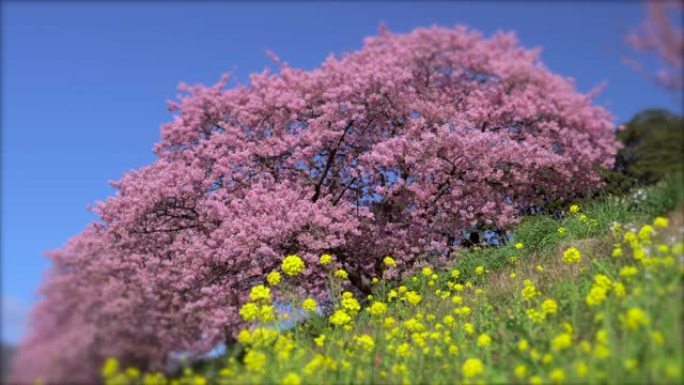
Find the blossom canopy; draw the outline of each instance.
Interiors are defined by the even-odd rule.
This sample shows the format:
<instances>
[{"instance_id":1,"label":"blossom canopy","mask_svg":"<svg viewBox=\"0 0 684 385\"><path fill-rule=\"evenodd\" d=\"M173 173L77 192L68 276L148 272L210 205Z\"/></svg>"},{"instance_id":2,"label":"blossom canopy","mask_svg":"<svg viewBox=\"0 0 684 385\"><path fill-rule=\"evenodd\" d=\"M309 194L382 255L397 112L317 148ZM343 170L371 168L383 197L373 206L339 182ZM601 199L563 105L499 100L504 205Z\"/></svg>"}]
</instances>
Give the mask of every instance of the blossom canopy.
<instances>
[{"instance_id":1,"label":"blossom canopy","mask_svg":"<svg viewBox=\"0 0 684 385\"><path fill-rule=\"evenodd\" d=\"M421 269L425 258L437 267L446 263L464 228L509 228L524 210L558 199L571 199L601 187L600 170L612 167L617 148L612 117L605 109L592 105L592 95L578 94L572 81L550 72L539 60L539 51L522 48L513 34L501 32L489 38L459 25L454 28L432 27L398 35L382 29L379 35L367 38L361 50L326 59L319 68L307 72L278 61L279 71L252 74L247 84L230 86L228 76L213 86L182 86L178 101L170 104L175 119L162 127L154 164L131 171L113 185L118 192L95 208L100 220L50 256L55 264L43 287L44 299L35 309L33 328L19 350L14 375L21 380L45 379L47 383L97 379L104 357L115 356L123 363L158 369L173 351L204 353L221 341L232 341L245 322L239 311L250 299L250 290L275 270L284 274L269 279L276 284L251 294L257 301L283 298L282 287L296 287L300 295L324 304L326 275L334 271L345 271L350 290L367 291L370 276L405 276ZM480 362L470 361L467 372L474 377L482 371ZM343 325L349 316L339 311L331 317ZM412 292L412 304L421 300Z\"/></svg>"}]
</instances>

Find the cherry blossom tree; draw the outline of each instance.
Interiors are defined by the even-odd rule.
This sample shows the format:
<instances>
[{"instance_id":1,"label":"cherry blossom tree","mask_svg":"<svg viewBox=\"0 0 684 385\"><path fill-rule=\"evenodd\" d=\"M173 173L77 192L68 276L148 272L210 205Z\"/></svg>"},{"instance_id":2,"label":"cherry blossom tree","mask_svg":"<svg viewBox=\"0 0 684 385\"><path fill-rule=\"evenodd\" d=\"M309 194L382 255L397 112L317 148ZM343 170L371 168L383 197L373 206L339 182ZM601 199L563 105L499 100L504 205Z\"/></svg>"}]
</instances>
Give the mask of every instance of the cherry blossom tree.
<instances>
[{"instance_id":1,"label":"cherry blossom tree","mask_svg":"<svg viewBox=\"0 0 684 385\"><path fill-rule=\"evenodd\" d=\"M617 148L612 115L575 90L571 80L552 73L539 61L539 51L522 48L513 34L499 33L489 38L464 27L449 28L432 27L401 35L382 29L378 36L367 38L362 50L328 58L313 71L298 70L277 59L279 70L251 75L248 84L235 84L226 76L213 86L181 86L178 101L170 104L175 119L161 128L161 139L155 148L158 159L153 164L130 172L113 185L118 193L95 207L101 220L51 255L55 265L43 288L44 300L35 310L33 329L22 346L16 364L17 379L39 375L53 382L72 380L77 372L85 379L95 379L101 358L111 355L143 367L160 367L172 351L204 352L222 341L229 340L244 324L238 313L252 286L264 282L267 273L278 269L285 255L297 253L307 266L300 276L288 277L288 294L309 295L326 302L326 276L340 267L349 273L349 287L364 293L372 276L404 277L425 264L446 265L464 229L509 228L523 210L557 200L570 199L601 187L600 171L612 167ZM323 252L334 256L332 264L324 266L316 262ZM392 254L398 264L386 270L381 259ZM280 286L271 288L275 297L285 298Z\"/></svg>"},{"instance_id":2,"label":"cherry blossom tree","mask_svg":"<svg viewBox=\"0 0 684 385\"><path fill-rule=\"evenodd\" d=\"M684 89L684 78L682 74L684 69L684 33L681 22L684 10L684 0L650 0L646 2L647 16L638 29L629 33L626 38L629 45L638 52L655 54L660 66L652 76L657 83L670 90L677 91ZM641 72L646 72L642 64L630 58L627 63Z\"/></svg>"}]
</instances>

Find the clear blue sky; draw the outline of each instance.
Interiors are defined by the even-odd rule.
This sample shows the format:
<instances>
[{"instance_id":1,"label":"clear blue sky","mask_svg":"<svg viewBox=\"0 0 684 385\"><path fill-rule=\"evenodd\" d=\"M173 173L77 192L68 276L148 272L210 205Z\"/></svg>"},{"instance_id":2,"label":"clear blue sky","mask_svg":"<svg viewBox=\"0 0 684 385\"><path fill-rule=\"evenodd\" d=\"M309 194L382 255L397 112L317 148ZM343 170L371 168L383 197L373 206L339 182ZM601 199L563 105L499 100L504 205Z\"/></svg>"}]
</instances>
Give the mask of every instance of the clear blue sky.
<instances>
[{"instance_id":1,"label":"clear blue sky","mask_svg":"<svg viewBox=\"0 0 684 385\"><path fill-rule=\"evenodd\" d=\"M264 55L265 48L273 51L292 66L310 69L319 65L329 53L359 49L364 36L375 34L381 20L393 31L404 32L420 26L465 24L490 34L498 30L515 30L525 46L544 46L543 60L553 71L575 78L580 91L587 91L606 79L609 86L598 100L622 122L646 106L678 109L676 99L623 65L620 57L627 52L622 39L626 31L640 22L643 10L638 3L545 2L429 3L233 3L189 2L105 3L3 3L2 38L2 140L2 284L4 341L17 342L27 309L37 300L35 291L49 263L41 254L62 244L95 218L85 206L114 193L106 181L119 178L124 171L153 162L152 146L158 139L159 125L171 118L164 102L176 96L176 86L179 81L214 83L224 71L233 71L240 79L273 63Z\"/></svg>"}]
</instances>

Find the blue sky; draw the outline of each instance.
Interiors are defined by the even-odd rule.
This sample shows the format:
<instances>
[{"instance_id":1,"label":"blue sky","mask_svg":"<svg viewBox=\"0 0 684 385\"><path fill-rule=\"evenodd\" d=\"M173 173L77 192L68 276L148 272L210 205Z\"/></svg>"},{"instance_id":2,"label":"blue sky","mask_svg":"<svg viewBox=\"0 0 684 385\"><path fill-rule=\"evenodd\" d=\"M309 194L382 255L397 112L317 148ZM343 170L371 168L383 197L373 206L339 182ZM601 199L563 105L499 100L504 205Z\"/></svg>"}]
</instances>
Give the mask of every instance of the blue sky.
<instances>
[{"instance_id":1,"label":"blue sky","mask_svg":"<svg viewBox=\"0 0 684 385\"><path fill-rule=\"evenodd\" d=\"M665 107L677 111L679 107L675 98L623 65L620 58L628 52L622 41L627 30L640 22L644 11L639 3L544 2L324 3L233 3L189 2L105 3L68 2L54 4L38 2L3 2L2 39L2 258L3 340L14 343L21 336L27 309L37 301L36 290L49 263L41 254L62 244L95 218L85 207L114 193L106 181L117 179L127 170L153 162L152 146L158 139L160 125L172 118L164 103L175 96L178 81L213 83L226 71L232 71L241 79L272 64L263 51L269 49L293 66L308 69L318 66L329 53L360 49L363 37L375 33L383 20L392 31L406 32L418 26L464 24L490 34L498 30L515 30L526 47L544 46L542 59L552 71L575 78L580 91L587 91L605 80L609 86L596 101L609 109L622 123L644 107Z\"/></svg>"}]
</instances>

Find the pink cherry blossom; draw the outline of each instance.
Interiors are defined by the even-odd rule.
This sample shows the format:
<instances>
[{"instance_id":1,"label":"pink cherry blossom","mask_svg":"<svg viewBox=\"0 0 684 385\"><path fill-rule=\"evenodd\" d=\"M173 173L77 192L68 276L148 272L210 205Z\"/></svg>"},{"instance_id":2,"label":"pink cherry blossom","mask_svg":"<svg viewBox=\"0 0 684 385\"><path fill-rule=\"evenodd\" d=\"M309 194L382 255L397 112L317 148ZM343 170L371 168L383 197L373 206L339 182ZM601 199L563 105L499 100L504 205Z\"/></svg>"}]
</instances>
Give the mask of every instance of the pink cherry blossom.
<instances>
[{"instance_id":1,"label":"pink cherry blossom","mask_svg":"<svg viewBox=\"0 0 684 385\"><path fill-rule=\"evenodd\" d=\"M684 2L680 0L648 0L646 4L647 8L647 17L638 28L628 34L626 38L628 44L637 51L654 53L659 62L659 67L652 76L656 82L668 89L676 91L684 89L684 78L682 74L684 63L684 31L681 24L684 10ZM640 63L633 59L627 59L629 65L641 72L646 71Z\"/></svg>"}]
</instances>

